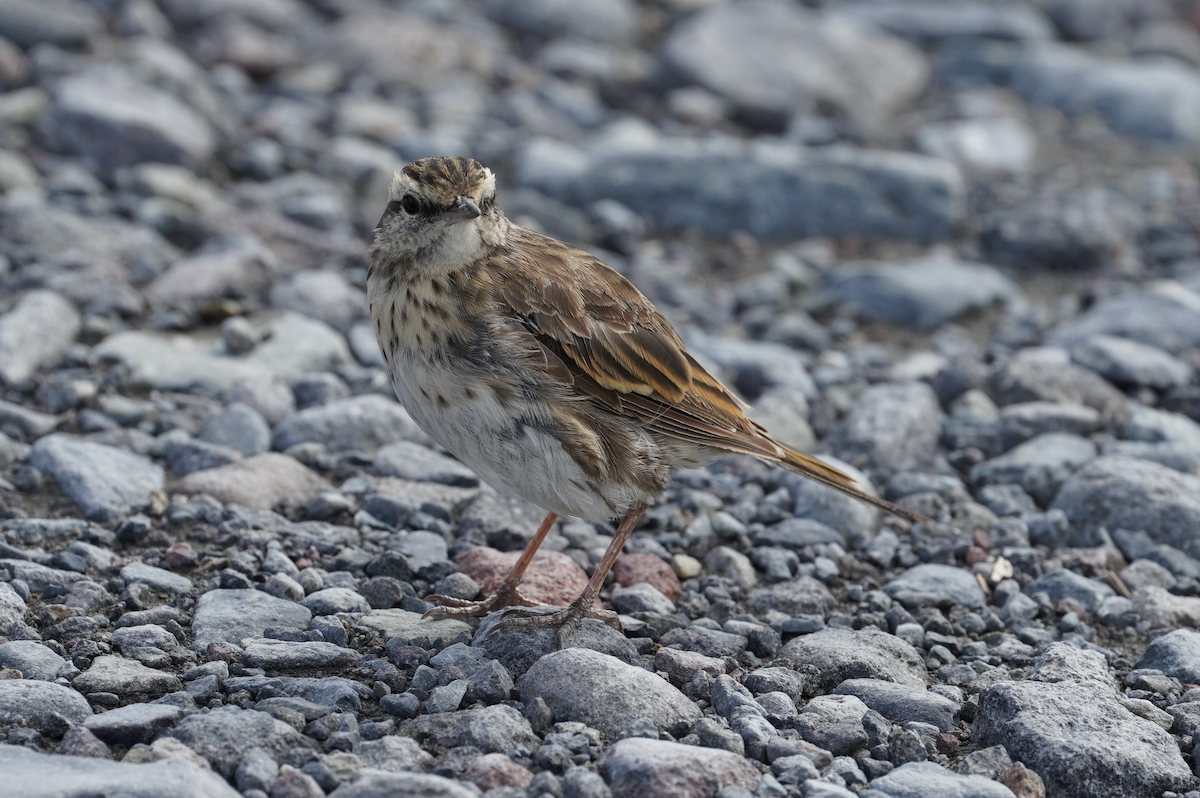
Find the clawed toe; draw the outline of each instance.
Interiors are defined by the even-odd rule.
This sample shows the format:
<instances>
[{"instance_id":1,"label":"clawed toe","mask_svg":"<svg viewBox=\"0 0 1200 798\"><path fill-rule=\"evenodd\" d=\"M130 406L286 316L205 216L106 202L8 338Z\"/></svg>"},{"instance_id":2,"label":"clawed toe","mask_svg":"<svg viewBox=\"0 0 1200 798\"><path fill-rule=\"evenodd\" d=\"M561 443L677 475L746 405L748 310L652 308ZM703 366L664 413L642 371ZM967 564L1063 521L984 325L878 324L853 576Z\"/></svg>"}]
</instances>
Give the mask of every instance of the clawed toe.
<instances>
[{"instance_id":1,"label":"clawed toe","mask_svg":"<svg viewBox=\"0 0 1200 798\"><path fill-rule=\"evenodd\" d=\"M594 608L590 599L585 604L578 599L567 607L555 610L542 607L511 607L504 609L492 626L484 633L484 637L490 636L496 633L505 633L523 629L557 628L556 640L558 648L564 648L567 640L586 617L599 620L617 631L623 631L617 615L614 611Z\"/></svg>"},{"instance_id":2,"label":"clawed toe","mask_svg":"<svg viewBox=\"0 0 1200 798\"><path fill-rule=\"evenodd\" d=\"M512 607L526 607L533 606L533 602L524 597L517 588L506 588L502 586L497 592L480 601L474 601L439 595L426 596L425 601L438 604L425 612L422 617L437 620L451 619L462 620L474 617L481 617L501 609Z\"/></svg>"}]
</instances>

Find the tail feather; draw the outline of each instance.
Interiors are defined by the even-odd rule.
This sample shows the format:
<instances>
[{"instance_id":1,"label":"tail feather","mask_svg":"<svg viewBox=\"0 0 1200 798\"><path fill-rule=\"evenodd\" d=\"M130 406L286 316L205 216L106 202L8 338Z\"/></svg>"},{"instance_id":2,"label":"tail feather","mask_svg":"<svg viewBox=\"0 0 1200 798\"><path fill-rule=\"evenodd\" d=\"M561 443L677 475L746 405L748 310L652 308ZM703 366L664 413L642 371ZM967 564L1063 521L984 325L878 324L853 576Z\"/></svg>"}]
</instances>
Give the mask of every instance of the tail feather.
<instances>
[{"instance_id":1,"label":"tail feather","mask_svg":"<svg viewBox=\"0 0 1200 798\"><path fill-rule=\"evenodd\" d=\"M865 492L861 489L856 481L844 472L817 459L780 444L783 453L780 459L782 465L808 478L889 512L916 523L928 522L929 519Z\"/></svg>"}]
</instances>

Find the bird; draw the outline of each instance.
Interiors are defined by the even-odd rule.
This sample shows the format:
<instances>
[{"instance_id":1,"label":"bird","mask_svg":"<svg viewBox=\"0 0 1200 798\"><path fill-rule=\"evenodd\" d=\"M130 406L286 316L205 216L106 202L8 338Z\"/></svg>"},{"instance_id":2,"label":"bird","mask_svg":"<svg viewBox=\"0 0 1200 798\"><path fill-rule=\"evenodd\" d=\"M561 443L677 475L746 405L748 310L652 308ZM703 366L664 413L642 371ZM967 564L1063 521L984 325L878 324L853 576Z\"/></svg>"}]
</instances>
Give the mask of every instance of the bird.
<instances>
[{"instance_id":1,"label":"bird","mask_svg":"<svg viewBox=\"0 0 1200 798\"><path fill-rule=\"evenodd\" d=\"M499 628L556 627L559 646L586 617L620 628L615 613L594 606L605 579L643 513L666 488L675 469L701 467L733 454L751 455L915 522L922 517L865 492L849 474L780 442L746 414L748 406L700 364L662 313L625 277L591 254L509 220L497 205L495 173L472 158L454 156L418 159L395 171L369 253L367 292L372 320L398 399L426 434L495 489L526 499L548 514L496 592L478 602L433 595L428 617L464 619L503 610ZM614 536L579 597L566 607L546 613L520 593L520 582L543 541L559 517L598 522L619 519Z\"/></svg>"}]
</instances>

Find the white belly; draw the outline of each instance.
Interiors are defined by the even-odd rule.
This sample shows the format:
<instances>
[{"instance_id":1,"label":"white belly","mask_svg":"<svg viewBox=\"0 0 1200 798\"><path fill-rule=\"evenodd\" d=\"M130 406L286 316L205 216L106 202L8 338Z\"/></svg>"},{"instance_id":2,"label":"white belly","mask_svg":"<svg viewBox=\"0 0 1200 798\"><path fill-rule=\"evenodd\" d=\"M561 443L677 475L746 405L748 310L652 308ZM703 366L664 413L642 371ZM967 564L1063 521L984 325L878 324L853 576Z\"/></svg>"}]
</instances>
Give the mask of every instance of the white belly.
<instances>
[{"instance_id":1,"label":"white belly","mask_svg":"<svg viewBox=\"0 0 1200 798\"><path fill-rule=\"evenodd\" d=\"M452 369L402 357L392 367L394 391L409 413L431 438L475 471L482 480L502 491L519 496L544 509L566 517L600 521L620 515L640 498L629 489L614 485L602 485L603 495L588 484L588 477L554 437L541 430L549 428L549 418L540 407L526 399L510 400L504 407L492 390L472 380L470 394L462 376ZM519 424L521 418L545 424Z\"/></svg>"}]
</instances>

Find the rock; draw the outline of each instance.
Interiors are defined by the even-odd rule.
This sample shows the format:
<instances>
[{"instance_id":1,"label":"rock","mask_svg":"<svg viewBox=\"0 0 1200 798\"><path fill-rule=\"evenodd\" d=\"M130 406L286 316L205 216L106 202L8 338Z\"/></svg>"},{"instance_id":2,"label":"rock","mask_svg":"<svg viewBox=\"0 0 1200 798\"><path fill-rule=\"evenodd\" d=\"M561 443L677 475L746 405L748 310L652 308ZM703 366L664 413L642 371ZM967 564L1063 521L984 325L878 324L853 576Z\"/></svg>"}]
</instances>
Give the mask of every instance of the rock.
<instances>
[{"instance_id":1,"label":"rock","mask_svg":"<svg viewBox=\"0 0 1200 798\"><path fill-rule=\"evenodd\" d=\"M243 655L243 660L246 665L263 668L272 671L304 669L340 669L355 663L359 658L357 652L328 642L311 642L264 641L246 645Z\"/></svg>"},{"instance_id":2,"label":"rock","mask_svg":"<svg viewBox=\"0 0 1200 798\"><path fill-rule=\"evenodd\" d=\"M986 2L962 2L947 6L935 1L886 0L863 5L851 5L839 9L838 13L860 22L872 25L925 46L960 39L995 39L1003 41L1033 42L1053 39L1055 32L1044 15L1033 8L1019 5L998 5Z\"/></svg>"},{"instance_id":3,"label":"rock","mask_svg":"<svg viewBox=\"0 0 1200 798\"><path fill-rule=\"evenodd\" d=\"M82 726L104 742L129 747L139 743L149 743L181 718L182 712L178 707L159 704L132 704L86 718Z\"/></svg>"},{"instance_id":4,"label":"rock","mask_svg":"<svg viewBox=\"0 0 1200 798\"><path fill-rule=\"evenodd\" d=\"M1153 141L1180 143L1195 141L1200 134L1200 78L1193 69L1172 61L1111 61L1098 58L1078 49L1059 45L1043 44L1023 52L1012 67L1011 86L1026 102L1054 107L1070 115L1098 113L1111 128L1119 133Z\"/></svg>"},{"instance_id":5,"label":"rock","mask_svg":"<svg viewBox=\"0 0 1200 798\"><path fill-rule=\"evenodd\" d=\"M33 375L41 365L53 365L66 353L78 334L81 324L81 317L73 305L52 291L38 290L25 295L12 309L0 317L0 379L11 385L21 383Z\"/></svg>"},{"instance_id":6,"label":"rock","mask_svg":"<svg viewBox=\"0 0 1200 798\"><path fill-rule=\"evenodd\" d=\"M373 452L382 446L404 440L414 440L421 435L415 423L400 404L378 394L369 394L303 410L294 414L275 428L273 435L273 447L282 451L298 443L311 442L323 443L330 451L360 451Z\"/></svg>"},{"instance_id":7,"label":"rock","mask_svg":"<svg viewBox=\"0 0 1200 798\"><path fill-rule=\"evenodd\" d=\"M313 614L301 605L271 596L256 590L232 590L218 589L205 592L197 601L192 624L194 639L193 648L202 652L210 643L230 642L236 644L247 638L261 638L266 627L289 628L301 631L307 629Z\"/></svg>"},{"instance_id":8,"label":"rock","mask_svg":"<svg viewBox=\"0 0 1200 798\"><path fill-rule=\"evenodd\" d=\"M1135 794L1153 794L1166 790L1186 790L1191 782L1191 774L1170 737L1162 728L1129 712L1116 700L1117 694L1092 685L1066 681L1054 683L1025 681L996 683L982 690L972 732L972 741L982 746L1000 744L1042 778L1049 794L1071 797L1098 796L1115 798Z\"/></svg>"},{"instance_id":9,"label":"rock","mask_svg":"<svg viewBox=\"0 0 1200 798\"><path fill-rule=\"evenodd\" d=\"M309 594L301 603L315 615L330 615L339 613L364 612L370 609L366 599L356 591L348 588L333 587L320 590Z\"/></svg>"},{"instance_id":10,"label":"rock","mask_svg":"<svg viewBox=\"0 0 1200 798\"><path fill-rule=\"evenodd\" d=\"M275 284L270 290L270 302L273 307L291 310L311 318L319 319L334 328L345 333L367 312L367 299L362 291L352 286L340 273L327 270L302 272Z\"/></svg>"},{"instance_id":11,"label":"rock","mask_svg":"<svg viewBox=\"0 0 1200 798\"><path fill-rule=\"evenodd\" d=\"M429 768L433 762L433 757L421 749L415 741L409 738L391 735L376 740L364 741L355 746L354 752L367 767L388 771L401 771L420 772Z\"/></svg>"},{"instance_id":12,"label":"rock","mask_svg":"<svg viewBox=\"0 0 1200 798\"><path fill-rule=\"evenodd\" d=\"M1155 443L1161 442L1178 444L1200 453L1200 425L1182 414L1150 408L1139 405L1132 405L1126 420L1125 431L1128 440Z\"/></svg>"},{"instance_id":13,"label":"rock","mask_svg":"<svg viewBox=\"0 0 1200 798\"><path fill-rule=\"evenodd\" d=\"M24 581L32 591L40 593L51 587L62 588L85 578L82 574L48 567L30 561L13 559L0 559L0 566L12 573L13 578Z\"/></svg>"},{"instance_id":14,"label":"rock","mask_svg":"<svg viewBox=\"0 0 1200 798\"><path fill-rule=\"evenodd\" d=\"M564 160L551 156L543 142L528 143L519 163L518 180L573 205L586 206L600 199L613 199L665 228L700 228L719 236L744 231L764 240L790 240L823 236L855 236L933 241L949 236L964 212L964 184L958 169L946 161L904 153L836 148L811 152L782 146L765 151L737 142L666 139L629 151L613 148L590 157L574 151Z\"/></svg>"},{"instance_id":15,"label":"rock","mask_svg":"<svg viewBox=\"0 0 1200 798\"><path fill-rule=\"evenodd\" d=\"M277 761L282 761L292 748L311 748L311 743L292 727L264 712L239 708L235 706L222 706L215 709L191 715L181 720L169 734L208 761L214 770L227 778L232 778L246 751L256 746L264 749Z\"/></svg>"},{"instance_id":16,"label":"rock","mask_svg":"<svg viewBox=\"0 0 1200 798\"><path fill-rule=\"evenodd\" d=\"M524 700L542 699L550 707L553 719L585 723L613 738L626 728L632 718L647 717L658 729L679 731L688 727L700 718L699 710L674 687L644 670L627 664L613 657L586 649L574 648L550 653L536 662L519 681L519 688Z\"/></svg>"},{"instance_id":17,"label":"rock","mask_svg":"<svg viewBox=\"0 0 1200 798\"><path fill-rule=\"evenodd\" d=\"M76 677L72 683L75 689L83 693L112 693L123 697L134 696L161 695L182 689L182 683L177 676L147 667L139 662L121 657L104 655L95 658L88 669Z\"/></svg>"},{"instance_id":18,"label":"rock","mask_svg":"<svg viewBox=\"0 0 1200 798\"><path fill-rule=\"evenodd\" d=\"M16 591L11 589L9 585L5 584L4 588L0 588L0 629L8 629L14 623L23 622L27 611L27 604Z\"/></svg>"},{"instance_id":19,"label":"rock","mask_svg":"<svg viewBox=\"0 0 1200 798\"><path fill-rule=\"evenodd\" d=\"M4 745L0 747L0 778L4 779L6 794L14 798L35 798L50 794L64 798L83 798L100 794L117 794L131 798L153 798L167 794L181 798L238 798L239 794L220 777L186 758L172 757L141 764L110 762L91 757L47 755L23 747Z\"/></svg>"},{"instance_id":20,"label":"rock","mask_svg":"<svg viewBox=\"0 0 1200 798\"><path fill-rule=\"evenodd\" d=\"M21 671L24 679L53 681L66 663L66 660L47 647L38 642L30 640L15 640L0 645L0 667L11 668Z\"/></svg>"},{"instance_id":21,"label":"rock","mask_svg":"<svg viewBox=\"0 0 1200 798\"><path fill-rule=\"evenodd\" d=\"M1093 611L1106 599L1114 595L1113 589L1100 581L1089 579L1066 569L1059 569L1029 583L1022 591L1027 595L1032 596L1039 592L1045 592L1055 604L1065 598L1072 598L1079 602L1089 611Z\"/></svg>"},{"instance_id":22,"label":"rock","mask_svg":"<svg viewBox=\"0 0 1200 798\"><path fill-rule=\"evenodd\" d=\"M145 289L148 295L159 302L185 308L224 297L250 298L258 295L269 286L275 266L275 256L259 239L249 235L235 235L216 239L189 256L179 259ZM252 349L259 335L250 322L242 318L246 340L236 343L239 339L233 334L238 328L222 325L225 352L231 355L241 355Z\"/></svg>"},{"instance_id":23,"label":"rock","mask_svg":"<svg viewBox=\"0 0 1200 798\"><path fill-rule=\"evenodd\" d=\"M1120 385L1148 386L1153 388L1164 389L1191 382L1195 376L1195 369L1189 364L1156 347L1127 339L1104 335L1095 335L1083 340L1071 349L1071 357L1074 362L1092 370L1114 383Z\"/></svg>"},{"instance_id":24,"label":"rock","mask_svg":"<svg viewBox=\"0 0 1200 798\"><path fill-rule=\"evenodd\" d=\"M866 746L869 738L862 721L869 708L854 695L820 695L813 698L800 713L795 726L802 739L830 751L836 756L848 755L854 751Z\"/></svg>"},{"instance_id":25,"label":"rock","mask_svg":"<svg viewBox=\"0 0 1200 798\"><path fill-rule=\"evenodd\" d=\"M1200 478L1183 474L1156 463L1122 457L1101 457L1082 468L1064 484L1051 508L1063 510L1071 524L1071 545L1082 546L1096 545L1100 542L1099 529L1144 531L1154 542L1172 545L1192 555L1200 554L1200 546L1186 530L1200 527Z\"/></svg>"},{"instance_id":26,"label":"rock","mask_svg":"<svg viewBox=\"0 0 1200 798\"><path fill-rule=\"evenodd\" d=\"M463 487L478 487L479 479L470 468L456 460L433 451L427 447L410 441L399 441L382 447L376 453L373 466L381 473L390 476L419 481L428 481Z\"/></svg>"},{"instance_id":27,"label":"rock","mask_svg":"<svg viewBox=\"0 0 1200 798\"><path fill-rule=\"evenodd\" d=\"M806 103L825 103L839 108L845 113L880 119L920 92L928 77L928 65L918 50L871 27L861 26L844 17L816 15L783 3L759 2L743 8L712 6L673 27L662 44L663 62L690 81L709 89L749 114L784 118Z\"/></svg>"},{"instance_id":28,"label":"rock","mask_svg":"<svg viewBox=\"0 0 1200 798\"><path fill-rule=\"evenodd\" d=\"M972 171L986 173L1024 173L1031 167L1035 156L1037 139L1030 127L1019 119L997 117L993 118L962 120L927 125L918 130L916 136L917 148L924 154L952 161Z\"/></svg>"},{"instance_id":29,"label":"rock","mask_svg":"<svg viewBox=\"0 0 1200 798\"><path fill-rule=\"evenodd\" d=\"M1135 613L1152 628L1176 628L1181 627L1200 628L1200 598L1173 595L1161 586L1148 585L1135 591L1133 596Z\"/></svg>"},{"instance_id":30,"label":"rock","mask_svg":"<svg viewBox=\"0 0 1200 798\"><path fill-rule=\"evenodd\" d=\"M797 521L814 522L836 531L850 548L858 549L866 547L874 537L879 527L881 513L877 508L834 489L789 471L779 478L780 485L788 489L795 501L791 511L796 518L781 521L780 526L787 525L789 537L803 528ZM867 493L876 493L874 486L868 478L854 466L832 457L819 457L825 462L852 476ZM806 523L799 539L814 535L823 535L827 533ZM835 539L828 542L840 542Z\"/></svg>"},{"instance_id":31,"label":"rock","mask_svg":"<svg viewBox=\"0 0 1200 798\"><path fill-rule=\"evenodd\" d=\"M962 314L1005 302L1016 293L1016 287L998 271L989 266L946 259L934 259L894 263L846 265L828 273L826 289L843 302L853 303L869 318L883 320L913 330L933 329Z\"/></svg>"},{"instance_id":32,"label":"rock","mask_svg":"<svg viewBox=\"0 0 1200 798\"><path fill-rule=\"evenodd\" d=\"M0 400L0 424L13 426L30 439L39 438L51 432L58 424L58 419L50 415L33 411L21 406ZM17 459L9 454L8 459Z\"/></svg>"},{"instance_id":33,"label":"rock","mask_svg":"<svg viewBox=\"0 0 1200 798\"><path fill-rule=\"evenodd\" d=\"M356 621L356 625L374 631L394 645L411 645L423 647L446 646L452 644L461 636L470 637L471 627L464 622L450 619L442 620L423 619L420 613L406 611L399 609L383 609L366 612Z\"/></svg>"},{"instance_id":34,"label":"rock","mask_svg":"<svg viewBox=\"0 0 1200 798\"><path fill-rule=\"evenodd\" d=\"M1067 404L1081 404L1095 409L1104 415L1111 415L1126 404L1125 397L1109 384L1090 371L1066 362L1029 357L1013 359L997 368L989 378L988 393L1000 406L1030 402L1055 402Z\"/></svg>"},{"instance_id":35,"label":"rock","mask_svg":"<svg viewBox=\"0 0 1200 798\"><path fill-rule=\"evenodd\" d=\"M169 460L172 474L176 476L185 476L195 472L219 467L241 461L242 457L241 453L229 447L198 440L190 440L177 444L170 449Z\"/></svg>"},{"instance_id":36,"label":"rock","mask_svg":"<svg viewBox=\"0 0 1200 798\"><path fill-rule=\"evenodd\" d=\"M758 784L760 777L757 767L745 758L729 752L666 741L640 738L628 738L615 743L603 755L598 764L615 795L631 798L664 798L671 795L710 796L725 788L739 788L748 792Z\"/></svg>"},{"instance_id":37,"label":"rock","mask_svg":"<svg viewBox=\"0 0 1200 798\"><path fill-rule=\"evenodd\" d=\"M1129 339L1173 353L1200 347L1200 333L1195 326L1196 295L1177 284L1167 284L1146 292L1132 291L1101 299L1078 318L1063 323L1050 332L1047 342L1055 346L1073 347L1096 335L1114 336Z\"/></svg>"},{"instance_id":38,"label":"rock","mask_svg":"<svg viewBox=\"0 0 1200 798\"><path fill-rule=\"evenodd\" d=\"M1000 411L1001 427L1001 446L1007 449L1044 433L1059 433L1086 436L1099 430L1102 424L1101 414L1095 409L1082 405L1040 401L1009 404Z\"/></svg>"},{"instance_id":39,"label":"rock","mask_svg":"<svg viewBox=\"0 0 1200 798\"><path fill-rule=\"evenodd\" d=\"M973 574L965 569L939 564L923 564L912 567L885 585L883 590L893 599L910 608L933 606L944 608L956 606L977 610L986 607L986 599Z\"/></svg>"},{"instance_id":40,"label":"rock","mask_svg":"<svg viewBox=\"0 0 1200 798\"><path fill-rule=\"evenodd\" d=\"M415 773L388 773L366 770L352 783L344 783L328 795L332 798L401 798L405 796L420 796L420 798L476 798L478 792L456 781L436 775Z\"/></svg>"},{"instance_id":41,"label":"rock","mask_svg":"<svg viewBox=\"0 0 1200 798\"><path fill-rule=\"evenodd\" d=\"M241 505L260 510L269 510L280 504L300 505L317 493L331 488L328 482L293 458L279 453L265 452L235 463L190 473L175 484L175 491L184 495L206 494L224 503Z\"/></svg>"},{"instance_id":42,"label":"rock","mask_svg":"<svg viewBox=\"0 0 1200 798\"><path fill-rule=\"evenodd\" d=\"M237 450L248 456L264 453L270 449L271 437L270 426L260 413L251 407L240 402L232 402L206 424L200 435L201 440L226 446Z\"/></svg>"},{"instance_id":43,"label":"rock","mask_svg":"<svg viewBox=\"0 0 1200 798\"><path fill-rule=\"evenodd\" d=\"M106 173L111 174L120 168L143 162L153 162L197 166L205 164L212 155L216 145L215 133L203 117L170 94L143 82L126 69L113 65L103 65L68 77L59 85L47 127L58 150L90 158Z\"/></svg>"},{"instance_id":44,"label":"rock","mask_svg":"<svg viewBox=\"0 0 1200 798\"><path fill-rule=\"evenodd\" d=\"M75 502L89 519L109 523L149 506L153 494L164 488L164 473L161 467L141 457L117 448L89 442L64 434L56 434L40 439L31 450L30 462L42 472L54 477L63 491Z\"/></svg>"},{"instance_id":45,"label":"rock","mask_svg":"<svg viewBox=\"0 0 1200 798\"><path fill-rule=\"evenodd\" d=\"M219 341L205 337L133 330L109 336L94 349L98 358L122 362L130 367L133 382L153 388L171 391L196 391L216 397L238 381L277 377L286 379L334 368L350 361L350 353L343 337L322 322L287 312L263 324L264 341L248 354L236 357L228 355Z\"/></svg>"},{"instance_id":46,"label":"rock","mask_svg":"<svg viewBox=\"0 0 1200 798\"><path fill-rule=\"evenodd\" d=\"M92 715L92 710L86 699L78 692L60 684L46 681L4 679L0 681L0 720L7 724L15 723L27 725L39 731L57 726L60 722L56 716L65 717L70 724L80 724Z\"/></svg>"},{"instance_id":47,"label":"rock","mask_svg":"<svg viewBox=\"0 0 1200 798\"><path fill-rule=\"evenodd\" d=\"M834 606L836 602L827 587L815 578L808 576L801 576L791 580L755 588L747 595L747 604L753 613L762 616L769 610L775 610L792 616L811 615L822 615Z\"/></svg>"},{"instance_id":48,"label":"rock","mask_svg":"<svg viewBox=\"0 0 1200 798\"><path fill-rule=\"evenodd\" d=\"M936 449L944 416L932 390L923 383L881 384L870 387L860 395L849 412L830 435L827 444L840 458L858 467L869 467L880 473L885 479L898 472L920 470L929 464L930 457Z\"/></svg>"},{"instance_id":49,"label":"rock","mask_svg":"<svg viewBox=\"0 0 1200 798\"><path fill-rule=\"evenodd\" d=\"M546 39L570 36L586 40L619 44L632 42L640 29L637 5L627 0L612 3L607 0L585 0L579 3L568 0L537 0L533 2L522 2L518 0L491 0L483 5L489 18L517 32Z\"/></svg>"},{"instance_id":50,"label":"rock","mask_svg":"<svg viewBox=\"0 0 1200 798\"><path fill-rule=\"evenodd\" d=\"M291 389L284 380L270 377L259 377L236 380L225 393L224 400L229 403L228 410L236 404L243 404L258 412L269 425L276 425L295 412L295 400ZM270 447L270 431L269 426L266 447Z\"/></svg>"},{"instance_id":51,"label":"rock","mask_svg":"<svg viewBox=\"0 0 1200 798\"><path fill-rule=\"evenodd\" d=\"M619 554L613 566L613 576L618 585L628 588L642 583L653 587L673 603L682 591L678 576L669 564L656 555L648 553Z\"/></svg>"},{"instance_id":52,"label":"rock","mask_svg":"<svg viewBox=\"0 0 1200 798\"><path fill-rule=\"evenodd\" d=\"M577 598L588 583L587 574L569 557L561 552L539 551L526 572L520 588L523 595L536 604L541 605L565 607ZM481 595L489 595L495 591L520 557L520 552L499 552L492 548L480 546L470 549L454 560L459 570L479 583Z\"/></svg>"},{"instance_id":53,"label":"rock","mask_svg":"<svg viewBox=\"0 0 1200 798\"><path fill-rule=\"evenodd\" d=\"M509 751L520 745L537 747L539 742L526 719L512 707L505 705L497 705L432 715L425 715L405 722L401 729L402 733L415 739L427 748L431 747L442 750L468 745L484 753Z\"/></svg>"},{"instance_id":54,"label":"rock","mask_svg":"<svg viewBox=\"0 0 1200 798\"><path fill-rule=\"evenodd\" d=\"M977 465L971 469L971 481L977 487L989 484L1014 484L1019 486L1043 507L1049 504L1069 477L1097 456L1096 446L1091 441L1076 435L1061 433L1045 433L1023 443L1005 454Z\"/></svg>"},{"instance_id":55,"label":"rock","mask_svg":"<svg viewBox=\"0 0 1200 798\"><path fill-rule=\"evenodd\" d=\"M102 29L102 23L96 11L86 4L72 0L53 0L44 4L30 0L5 0L0 6L0 34L17 45L26 49L43 42L64 47L78 47Z\"/></svg>"},{"instance_id":56,"label":"rock","mask_svg":"<svg viewBox=\"0 0 1200 798\"><path fill-rule=\"evenodd\" d=\"M849 679L841 683L834 692L839 695L855 696L868 707L894 722L902 724L912 721L932 724L943 732L952 730L955 726L959 705L943 695L909 686L873 679Z\"/></svg>"},{"instance_id":57,"label":"rock","mask_svg":"<svg viewBox=\"0 0 1200 798\"><path fill-rule=\"evenodd\" d=\"M162 593L185 594L192 592L193 585L187 577L138 562L127 565L121 571L121 578L127 584L138 583L146 585Z\"/></svg>"},{"instance_id":58,"label":"rock","mask_svg":"<svg viewBox=\"0 0 1200 798\"><path fill-rule=\"evenodd\" d=\"M876 629L851 630L843 629L826 629L790 640L780 652L780 657L796 668L805 665L813 665L819 675L821 690L829 691L848 678L871 678L924 689L926 682L924 662L913 647L899 638Z\"/></svg>"},{"instance_id":59,"label":"rock","mask_svg":"<svg viewBox=\"0 0 1200 798\"><path fill-rule=\"evenodd\" d=\"M1013 798L1013 792L1005 785L979 775L960 775L946 769L934 762L909 762L872 781L870 785L872 791L878 791L881 798L922 798L926 796L971 796L975 798Z\"/></svg>"},{"instance_id":60,"label":"rock","mask_svg":"<svg viewBox=\"0 0 1200 798\"><path fill-rule=\"evenodd\" d=\"M674 613L675 609L675 604L654 587L643 582L628 588L617 586L613 588L610 599L613 607L617 612L628 615L639 612L652 612L667 615Z\"/></svg>"},{"instance_id":61,"label":"rock","mask_svg":"<svg viewBox=\"0 0 1200 798\"><path fill-rule=\"evenodd\" d=\"M1137 663L1137 667L1160 670L1166 675L1177 678L1184 682L1194 684L1200 682L1200 631L1189 629L1177 629L1152 640Z\"/></svg>"}]
</instances>

